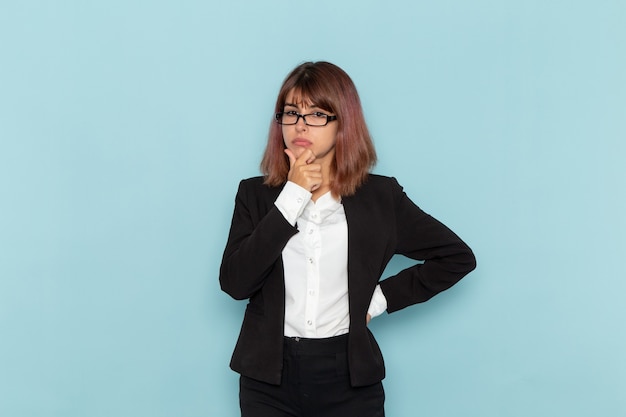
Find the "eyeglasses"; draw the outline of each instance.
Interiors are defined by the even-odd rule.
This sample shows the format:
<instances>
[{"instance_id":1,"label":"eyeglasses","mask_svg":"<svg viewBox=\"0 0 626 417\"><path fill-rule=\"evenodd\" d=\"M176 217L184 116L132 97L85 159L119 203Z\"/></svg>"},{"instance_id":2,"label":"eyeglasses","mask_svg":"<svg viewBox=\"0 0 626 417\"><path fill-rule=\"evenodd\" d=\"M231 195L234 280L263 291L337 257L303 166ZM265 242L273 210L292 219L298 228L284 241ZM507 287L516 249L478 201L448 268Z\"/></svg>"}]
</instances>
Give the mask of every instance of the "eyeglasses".
<instances>
[{"instance_id":1,"label":"eyeglasses","mask_svg":"<svg viewBox=\"0 0 626 417\"><path fill-rule=\"evenodd\" d=\"M309 126L323 126L327 125L331 121L337 120L337 116L328 115L321 112L317 112L309 114L301 114L294 111L287 111L283 112L280 112L275 115L276 122L282 125L296 125L301 117L305 124Z\"/></svg>"}]
</instances>

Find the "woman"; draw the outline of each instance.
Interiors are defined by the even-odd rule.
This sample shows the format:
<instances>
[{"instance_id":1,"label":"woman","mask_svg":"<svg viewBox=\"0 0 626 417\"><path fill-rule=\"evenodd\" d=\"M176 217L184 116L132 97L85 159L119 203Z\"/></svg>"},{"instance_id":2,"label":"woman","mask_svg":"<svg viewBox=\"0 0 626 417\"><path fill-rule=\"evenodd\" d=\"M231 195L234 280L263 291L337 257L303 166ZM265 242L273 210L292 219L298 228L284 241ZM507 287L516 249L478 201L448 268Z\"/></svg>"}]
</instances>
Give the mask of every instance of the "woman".
<instances>
[{"instance_id":1,"label":"woman","mask_svg":"<svg viewBox=\"0 0 626 417\"><path fill-rule=\"evenodd\" d=\"M264 176L241 181L237 194L231 228L220 270L220 283L223 290L236 299L249 299L241 331L231 362L231 368L240 373L240 403L243 417L308 416L322 417L349 416L369 417L384 416L384 394L381 382L385 375L382 355L367 325L370 319L386 311L390 313L423 301L452 286L475 267L475 259L469 247L448 228L419 209L405 194L395 179L368 173L377 158L365 121L356 88L347 74L337 66L326 62L302 63L284 81L277 98L274 120L261 166ZM394 253L422 261L392 277L381 280L381 275Z\"/></svg>"}]
</instances>

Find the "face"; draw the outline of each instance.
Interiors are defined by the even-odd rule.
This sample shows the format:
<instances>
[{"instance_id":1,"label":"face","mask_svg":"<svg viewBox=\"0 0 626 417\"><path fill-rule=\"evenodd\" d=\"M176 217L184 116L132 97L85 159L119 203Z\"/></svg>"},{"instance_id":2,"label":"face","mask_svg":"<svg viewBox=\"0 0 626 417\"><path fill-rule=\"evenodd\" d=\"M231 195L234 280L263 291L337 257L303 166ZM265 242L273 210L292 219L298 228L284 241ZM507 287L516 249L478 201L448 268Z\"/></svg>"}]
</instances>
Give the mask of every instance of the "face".
<instances>
[{"instance_id":1,"label":"face","mask_svg":"<svg viewBox=\"0 0 626 417\"><path fill-rule=\"evenodd\" d=\"M334 158L337 131L338 125L336 121L331 121L325 126L309 126L305 124L303 119L300 117L296 125L282 125L282 130L285 146L293 152L298 157L303 153L305 149L310 149L316 157L316 163L331 163ZM308 114L316 112L321 112L331 116L335 114L314 104L316 103L308 103L296 102L292 90L287 96L283 111L294 111L301 114Z\"/></svg>"}]
</instances>

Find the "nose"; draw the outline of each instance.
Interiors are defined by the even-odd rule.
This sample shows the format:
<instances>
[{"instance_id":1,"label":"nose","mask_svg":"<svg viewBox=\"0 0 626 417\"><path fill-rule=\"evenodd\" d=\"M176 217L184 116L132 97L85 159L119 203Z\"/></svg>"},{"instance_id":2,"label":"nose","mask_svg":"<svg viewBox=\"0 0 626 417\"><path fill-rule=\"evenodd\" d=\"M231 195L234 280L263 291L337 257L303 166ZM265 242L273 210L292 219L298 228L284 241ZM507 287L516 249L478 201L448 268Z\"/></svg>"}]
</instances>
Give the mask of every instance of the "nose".
<instances>
[{"instance_id":1,"label":"nose","mask_svg":"<svg viewBox=\"0 0 626 417\"><path fill-rule=\"evenodd\" d=\"M305 130L306 130L307 126L306 124L303 116L300 116L297 121L296 124L296 129L300 131Z\"/></svg>"}]
</instances>

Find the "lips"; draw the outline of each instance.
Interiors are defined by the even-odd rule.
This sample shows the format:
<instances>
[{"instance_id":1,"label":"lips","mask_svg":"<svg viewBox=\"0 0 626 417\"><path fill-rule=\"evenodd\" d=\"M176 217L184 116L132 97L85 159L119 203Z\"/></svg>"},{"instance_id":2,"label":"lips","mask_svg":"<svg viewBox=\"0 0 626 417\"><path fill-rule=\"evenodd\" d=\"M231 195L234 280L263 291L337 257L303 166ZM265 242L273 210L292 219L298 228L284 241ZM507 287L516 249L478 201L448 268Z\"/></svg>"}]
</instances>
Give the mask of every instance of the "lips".
<instances>
[{"instance_id":1,"label":"lips","mask_svg":"<svg viewBox=\"0 0 626 417\"><path fill-rule=\"evenodd\" d=\"M302 138L298 138L291 141L294 146L304 147L308 147L312 145L312 142L306 139Z\"/></svg>"}]
</instances>

